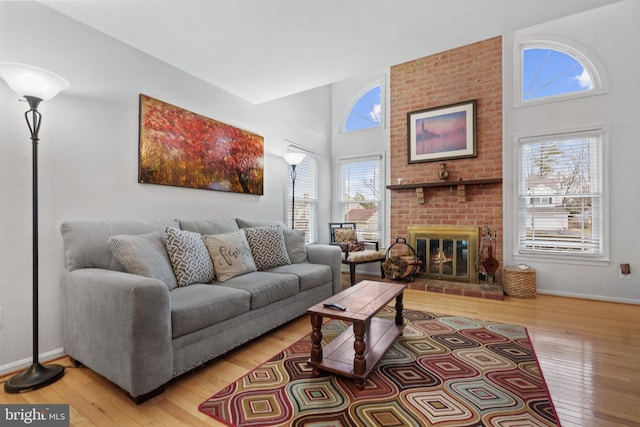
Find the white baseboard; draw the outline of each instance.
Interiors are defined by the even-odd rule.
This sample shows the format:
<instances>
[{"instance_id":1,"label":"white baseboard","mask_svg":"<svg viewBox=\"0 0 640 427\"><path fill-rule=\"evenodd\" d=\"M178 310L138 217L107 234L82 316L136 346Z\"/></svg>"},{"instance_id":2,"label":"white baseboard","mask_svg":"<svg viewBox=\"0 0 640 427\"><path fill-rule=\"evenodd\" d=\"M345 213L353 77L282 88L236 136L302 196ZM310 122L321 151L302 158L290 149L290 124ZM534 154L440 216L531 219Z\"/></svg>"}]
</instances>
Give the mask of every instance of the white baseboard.
<instances>
[{"instance_id":1,"label":"white baseboard","mask_svg":"<svg viewBox=\"0 0 640 427\"><path fill-rule=\"evenodd\" d=\"M565 292L551 291L542 289L538 289L535 291L539 294L543 294L566 297L592 300L622 303L640 305L640 300L635 299L621 298L616 298L605 296L599 295L581 294Z\"/></svg>"},{"instance_id":2,"label":"white baseboard","mask_svg":"<svg viewBox=\"0 0 640 427\"><path fill-rule=\"evenodd\" d=\"M0 366L0 376L2 376L16 372L20 371L29 367L32 363L32 358L30 357ZM62 348L58 348L45 353L41 353L39 358L40 362L45 362L57 359L61 357L66 356Z\"/></svg>"}]
</instances>

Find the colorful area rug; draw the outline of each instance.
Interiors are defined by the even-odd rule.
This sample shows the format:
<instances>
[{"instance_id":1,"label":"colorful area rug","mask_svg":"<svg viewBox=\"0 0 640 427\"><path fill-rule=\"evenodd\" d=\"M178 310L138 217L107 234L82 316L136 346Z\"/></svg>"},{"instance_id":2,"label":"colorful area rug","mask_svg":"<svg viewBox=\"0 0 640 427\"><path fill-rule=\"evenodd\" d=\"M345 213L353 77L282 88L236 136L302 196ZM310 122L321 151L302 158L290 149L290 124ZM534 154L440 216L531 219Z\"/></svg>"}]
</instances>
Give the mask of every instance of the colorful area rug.
<instances>
[{"instance_id":1,"label":"colorful area rug","mask_svg":"<svg viewBox=\"0 0 640 427\"><path fill-rule=\"evenodd\" d=\"M405 310L405 331L388 350L360 391L352 380L328 374L313 379L308 363L311 346L310 336L306 336L270 360L208 399L199 406L200 411L230 426L457 426L520 426L559 426L547 388L525 327ZM323 345L349 327L344 321L332 320L323 325ZM380 313L380 317L393 318L394 312L389 306Z\"/></svg>"}]
</instances>

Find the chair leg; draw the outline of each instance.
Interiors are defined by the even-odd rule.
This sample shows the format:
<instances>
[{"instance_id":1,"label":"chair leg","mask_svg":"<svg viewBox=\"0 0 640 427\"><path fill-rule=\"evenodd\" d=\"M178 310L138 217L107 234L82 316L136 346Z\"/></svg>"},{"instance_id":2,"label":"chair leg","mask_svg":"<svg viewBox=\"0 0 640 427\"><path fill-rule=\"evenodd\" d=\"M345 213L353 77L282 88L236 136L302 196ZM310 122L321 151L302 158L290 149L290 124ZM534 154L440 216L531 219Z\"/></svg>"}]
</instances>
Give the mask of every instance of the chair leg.
<instances>
[{"instance_id":1,"label":"chair leg","mask_svg":"<svg viewBox=\"0 0 640 427\"><path fill-rule=\"evenodd\" d=\"M349 265L350 273L350 286L353 286L355 283L355 272L356 264L351 264Z\"/></svg>"}]
</instances>

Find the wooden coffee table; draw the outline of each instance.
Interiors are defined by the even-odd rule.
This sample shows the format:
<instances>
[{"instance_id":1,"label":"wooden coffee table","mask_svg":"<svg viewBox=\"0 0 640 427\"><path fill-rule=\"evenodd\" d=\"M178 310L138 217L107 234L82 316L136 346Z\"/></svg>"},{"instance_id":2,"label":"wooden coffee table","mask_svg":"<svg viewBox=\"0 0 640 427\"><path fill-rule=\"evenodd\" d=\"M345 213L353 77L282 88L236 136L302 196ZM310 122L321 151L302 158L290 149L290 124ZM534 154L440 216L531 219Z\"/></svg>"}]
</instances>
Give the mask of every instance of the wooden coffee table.
<instances>
[{"instance_id":1,"label":"wooden coffee table","mask_svg":"<svg viewBox=\"0 0 640 427\"><path fill-rule=\"evenodd\" d=\"M365 380L389 347L402 332L404 327L403 310L403 292L406 287L405 284L370 281L363 281L306 310L311 316L312 332L311 336L312 344L310 363L313 376L318 376L325 371L355 379L359 388L363 388ZM353 323L349 328L323 348L321 344L323 317L345 320ZM394 298L396 299L395 307L396 311L395 321L373 317ZM341 304L346 307L345 311L337 310L325 307L324 302L333 302Z\"/></svg>"}]
</instances>

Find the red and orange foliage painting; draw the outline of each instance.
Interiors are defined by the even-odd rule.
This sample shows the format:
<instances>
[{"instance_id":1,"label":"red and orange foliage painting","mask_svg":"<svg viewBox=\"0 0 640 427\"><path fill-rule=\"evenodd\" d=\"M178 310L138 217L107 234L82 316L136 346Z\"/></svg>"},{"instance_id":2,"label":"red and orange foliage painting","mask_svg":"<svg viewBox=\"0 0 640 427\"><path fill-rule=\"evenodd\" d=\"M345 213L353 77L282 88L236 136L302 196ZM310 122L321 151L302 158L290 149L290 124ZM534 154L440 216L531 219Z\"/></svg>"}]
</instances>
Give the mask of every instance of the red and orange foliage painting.
<instances>
[{"instance_id":1,"label":"red and orange foliage painting","mask_svg":"<svg viewBox=\"0 0 640 427\"><path fill-rule=\"evenodd\" d=\"M146 183L260 195L263 193L264 155L264 141L263 137L180 108L141 94L140 99L139 156L139 183Z\"/></svg>"}]
</instances>

